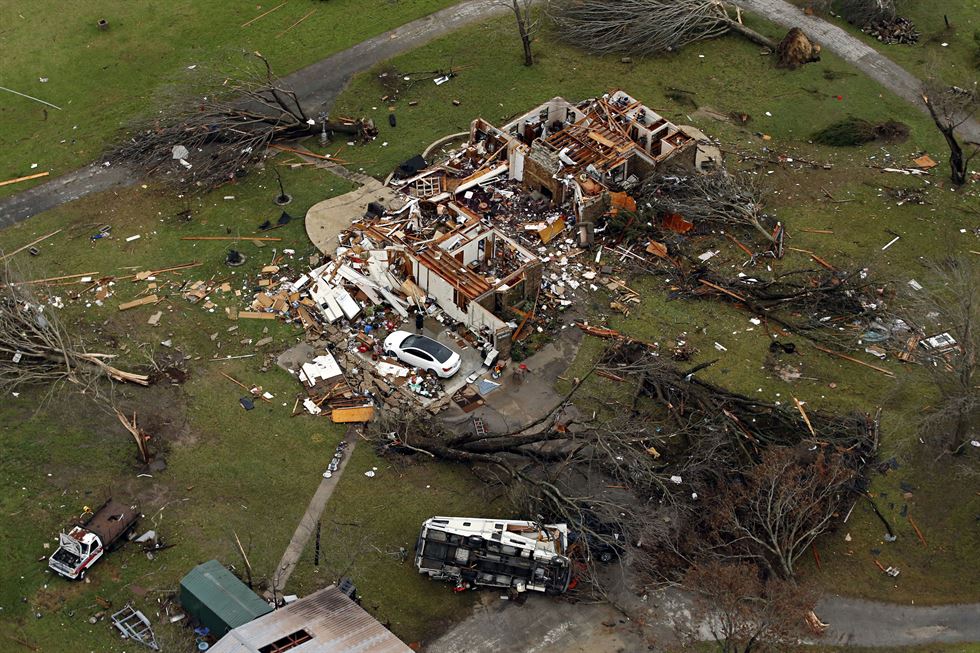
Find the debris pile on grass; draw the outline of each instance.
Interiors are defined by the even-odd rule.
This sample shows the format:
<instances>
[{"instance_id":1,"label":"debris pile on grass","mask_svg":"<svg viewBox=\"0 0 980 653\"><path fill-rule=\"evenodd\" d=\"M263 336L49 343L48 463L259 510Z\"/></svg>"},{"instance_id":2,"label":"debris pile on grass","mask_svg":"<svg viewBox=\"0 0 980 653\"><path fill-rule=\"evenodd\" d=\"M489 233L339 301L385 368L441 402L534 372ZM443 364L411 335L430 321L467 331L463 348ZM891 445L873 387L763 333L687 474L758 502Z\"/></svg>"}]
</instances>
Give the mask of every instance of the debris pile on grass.
<instances>
[{"instance_id":1,"label":"debris pile on grass","mask_svg":"<svg viewBox=\"0 0 980 653\"><path fill-rule=\"evenodd\" d=\"M875 38L879 41L888 44L895 44L912 45L918 42L920 35L913 22L903 17L898 17L892 20L883 20L870 23L862 27L861 31Z\"/></svg>"}]
</instances>

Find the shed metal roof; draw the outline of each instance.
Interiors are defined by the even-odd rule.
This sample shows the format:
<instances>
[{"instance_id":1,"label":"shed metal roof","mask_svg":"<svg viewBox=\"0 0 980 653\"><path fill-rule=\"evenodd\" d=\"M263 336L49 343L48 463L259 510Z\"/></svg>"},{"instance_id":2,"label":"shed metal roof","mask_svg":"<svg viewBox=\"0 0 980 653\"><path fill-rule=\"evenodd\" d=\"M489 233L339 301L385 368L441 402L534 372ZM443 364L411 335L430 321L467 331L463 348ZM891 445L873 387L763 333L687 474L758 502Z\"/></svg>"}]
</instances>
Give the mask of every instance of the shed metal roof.
<instances>
[{"instance_id":1,"label":"shed metal roof","mask_svg":"<svg viewBox=\"0 0 980 653\"><path fill-rule=\"evenodd\" d=\"M402 642L374 618L333 585L307 596L233 630L210 648L211 653L259 653L260 649L302 629L310 635L311 639L289 650L296 653L411 653L412 649Z\"/></svg>"},{"instance_id":2,"label":"shed metal roof","mask_svg":"<svg viewBox=\"0 0 980 653\"><path fill-rule=\"evenodd\" d=\"M230 628L240 626L270 612L272 608L228 570L216 560L211 560L192 569L181 581L181 587L217 616Z\"/></svg>"}]
</instances>

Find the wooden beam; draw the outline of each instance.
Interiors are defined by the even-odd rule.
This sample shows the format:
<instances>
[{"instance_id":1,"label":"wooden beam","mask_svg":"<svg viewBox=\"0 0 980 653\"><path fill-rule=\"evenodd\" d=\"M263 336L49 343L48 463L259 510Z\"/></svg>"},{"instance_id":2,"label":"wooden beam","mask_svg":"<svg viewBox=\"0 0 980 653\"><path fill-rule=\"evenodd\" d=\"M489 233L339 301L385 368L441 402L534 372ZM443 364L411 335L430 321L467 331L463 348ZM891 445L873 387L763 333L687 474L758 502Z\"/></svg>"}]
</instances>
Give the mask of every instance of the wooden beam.
<instances>
[{"instance_id":1,"label":"wooden beam","mask_svg":"<svg viewBox=\"0 0 980 653\"><path fill-rule=\"evenodd\" d=\"M844 359L878 371L889 376L893 377L894 373L886 369L866 362L848 355L821 346L813 343L814 348L818 350L836 357Z\"/></svg>"},{"instance_id":2,"label":"wooden beam","mask_svg":"<svg viewBox=\"0 0 980 653\"><path fill-rule=\"evenodd\" d=\"M373 420L375 411L373 406L362 406L360 407L338 408L332 410L331 415L331 420L335 423L348 423L367 422Z\"/></svg>"},{"instance_id":3,"label":"wooden beam","mask_svg":"<svg viewBox=\"0 0 980 653\"><path fill-rule=\"evenodd\" d=\"M715 284L700 278L699 282L704 285L711 288L730 296L737 300L747 304L748 302L745 298L735 293Z\"/></svg>"},{"instance_id":4,"label":"wooden beam","mask_svg":"<svg viewBox=\"0 0 980 653\"><path fill-rule=\"evenodd\" d=\"M75 279L89 276L94 277L98 275L98 272L93 272L91 273L84 273L39 279L15 282L8 285L16 285L37 284L70 279Z\"/></svg>"},{"instance_id":5,"label":"wooden beam","mask_svg":"<svg viewBox=\"0 0 980 653\"><path fill-rule=\"evenodd\" d=\"M287 2L284 2L279 5L263 13L248 21L240 26L242 28L246 27L251 24L269 14L284 6Z\"/></svg>"},{"instance_id":6,"label":"wooden beam","mask_svg":"<svg viewBox=\"0 0 980 653\"><path fill-rule=\"evenodd\" d=\"M277 38L280 37L292 29L297 26L308 18L317 11L314 8L301 18L285 29L276 35Z\"/></svg>"},{"instance_id":7,"label":"wooden beam","mask_svg":"<svg viewBox=\"0 0 980 653\"><path fill-rule=\"evenodd\" d=\"M29 248L61 232L63 229L58 229L27 244L11 252L0 257L0 261L5 260L24 250Z\"/></svg>"},{"instance_id":8,"label":"wooden beam","mask_svg":"<svg viewBox=\"0 0 980 653\"><path fill-rule=\"evenodd\" d=\"M10 179L0 182L0 186L4 186L47 176L50 174L48 171L43 172L26 176Z\"/></svg>"},{"instance_id":9,"label":"wooden beam","mask_svg":"<svg viewBox=\"0 0 980 653\"><path fill-rule=\"evenodd\" d=\"M123 311L140 306L155 303L160 301L156 294L151 295L127 302L119 305L119 310Z\"/></svg>"},{"instance_id":10,"label":"wooden beam","mask_svg":"<svg viewBox=\"0 0 980 653\"><path fill-rule=\"evenodd\" d=\"M276 319L277 315L274 313L261 312L249 311L240 311L238 314L238 319Z\"/></svg>"},{"instance_id":11,"label":"wooden beam","mask_svg":"<svg viewBox=\"0 0 980 653\"><path fill-rule=\"evenodd\" d=\"M255 241L282 241L281 237L232 236L184 236L179 239L183 241L238 241L242 240Z\"/></svg>"}]
</instances>

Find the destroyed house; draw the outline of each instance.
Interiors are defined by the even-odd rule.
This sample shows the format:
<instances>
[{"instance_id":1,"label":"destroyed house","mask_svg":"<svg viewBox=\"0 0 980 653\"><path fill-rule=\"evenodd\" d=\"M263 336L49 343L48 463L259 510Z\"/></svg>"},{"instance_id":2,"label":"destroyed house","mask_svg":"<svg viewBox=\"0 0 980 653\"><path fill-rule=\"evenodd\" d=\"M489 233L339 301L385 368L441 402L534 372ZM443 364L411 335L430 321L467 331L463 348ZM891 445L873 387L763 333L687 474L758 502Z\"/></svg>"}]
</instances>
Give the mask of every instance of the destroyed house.
<instances>
[{"instance_id":1,"label":"destroyed house","mask_svg":"<svg viewBox=\"0 0 980 653\"><path fill-rule=\"evenodd\" d=\"M499 128L479 118L471 123L469 143L463 157L431 166L413 176L393 181L390 185L413 197L435 203L449 200L506 173L508 178L520 182L527 190L539 193L557 206L569 205L577 219L593 220L609 208L609 193L632 189L667 161L680 167L693 168L697 154L698 132L692 128L676 125L623 91L616 91L601 97L574 104L560 97L554 98Z\"/></svg>"},{"instance_id":2,"label":"destroyed house","mask_svg":"<svg viewBox=\"0 0 980 653\"><path fill-rule=\"evenodd\" d=\"M477 213L463 205L451 201L437 207L436 215L427 217L414 207L406 211L407 217L400 223L389 218L357 223L353 227L360 235L362 252L366 249L369 268L373 262L385 268L378 276L394 271L394 281L407 296L430 297L451 318L493 340L498 350L506 349L505 342L512 329L502 317L507 308L534 297L541 280L541 261L530 251L497 229L488 226ZM423 223L432 234L422 238Z\"/></svg>"},{"instance_id":3,"label":"destroyed house","mask_svg":"<svg viewBox=\"0 0 980 653\"><path fill-rule=\"evenodd\" d=\"M565 524L541 525L527 521L448 517L434 517L423 523L416 549L416 566L419 572L438 580L448 580L462 587L482 586L512 589L518 592L536 591L559 595L566 591L571 580L572 566L567 556L568 530Z\"/></svg>"},{"instance_id":4,"label":"destroyed house","mask_svg":"<svg viewBox=\"0 0 980 653\"><path fill-rule=\"evenodd\" d=\"M561 98L554 98L512 121L500 129L490 129L481 121L475 121L471 129L471 141L489 140L489 149L494 148L502 137L508 139L507 154L510 177L522 182L526 188L540 193L558 205L571 205L577 218L592 220L608 208L607 193L632 188L649 176L658 166L670 159L675 164L693 167L697 147L694 138L684 129L674 124L621 90L574 105Z\"/></svg>"}]
</instances>

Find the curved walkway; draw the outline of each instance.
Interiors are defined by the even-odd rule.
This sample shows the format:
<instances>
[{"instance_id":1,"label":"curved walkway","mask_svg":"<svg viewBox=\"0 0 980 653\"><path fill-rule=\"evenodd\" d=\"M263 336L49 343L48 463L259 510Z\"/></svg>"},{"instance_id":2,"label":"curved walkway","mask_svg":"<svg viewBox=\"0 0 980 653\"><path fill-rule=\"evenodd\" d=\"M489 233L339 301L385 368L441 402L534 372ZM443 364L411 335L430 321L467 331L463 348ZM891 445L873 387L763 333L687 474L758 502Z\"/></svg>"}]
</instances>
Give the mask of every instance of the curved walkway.
<instances>
[{"instance_id":1,"label":"curved walkway","mask_svg":"<svg viewBox=\"0 0 980 653\"><path fill-rule=\"evenodd\" d=\"M850 63L870 77L922 111L928 113L920 97L922 82L903 68L873 48L867 45L841 28L817 16L808 16L799 8L783 0L732 0L735 4L748 11L764 17L785 28L800 27L812 39ZM968 120L957 131L967 141L980 143L980 124L975 120Z\"/></svg>"}]
</instances>

